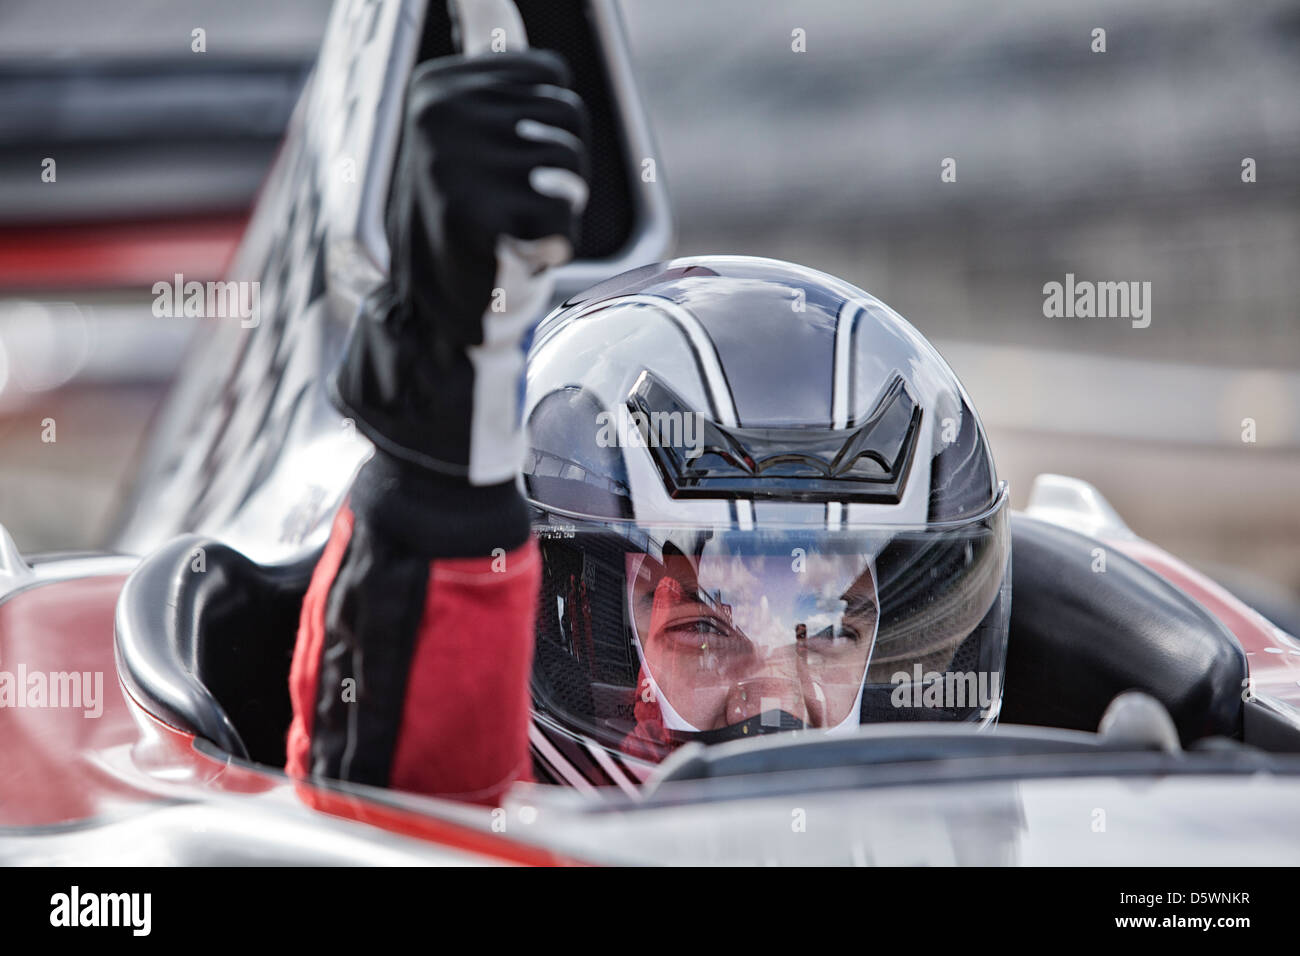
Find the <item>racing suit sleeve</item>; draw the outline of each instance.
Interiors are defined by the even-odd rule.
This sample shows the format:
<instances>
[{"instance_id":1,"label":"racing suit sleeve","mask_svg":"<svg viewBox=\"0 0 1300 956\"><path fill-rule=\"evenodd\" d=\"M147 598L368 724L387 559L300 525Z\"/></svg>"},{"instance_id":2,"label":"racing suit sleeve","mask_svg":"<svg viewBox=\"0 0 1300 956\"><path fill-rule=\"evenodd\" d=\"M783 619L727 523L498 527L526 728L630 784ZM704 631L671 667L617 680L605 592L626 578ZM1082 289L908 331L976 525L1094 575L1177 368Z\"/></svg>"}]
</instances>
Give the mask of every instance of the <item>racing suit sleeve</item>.
<instances>
[{"instance_id":1,"label":"racing suit sleeve","mask_svg":"<svg viewBox=\"0 0 1300 956\"><path fill-rule=\"evenodd\" d=\"M301 777L329 777L495 805L512 782L528 775L529 676L540 560L514 483L481 488L429 475L381 453L360 471L348 503L340 510L304 601L291 672L292 723L288 741L288 773Z\"/></svg>"},{"instance_id":2,"label":"racing suit sleeve","mask_svg":"<svg viewBox=\"0 0 1300 956\"><path fill-rule=\"evenodd\" d=\"M585 193L585 114L561 59L542 50L474 58L447 57L417 66L408 89L402 135L385 225L392 257L389 279L364 303L329 388L332 401L376 447L375 455L361 470L337 519L304 601L290 677L293 710L286 769L294 777L345 780L495 805L512 782L528 775L529 681L540 561L517 480L525 449L521 422L524 358L534 322L550 296L549 266L569 258ZM529 245L546 251L546 261L513 254Z\"/></svg>"}]
</instances>

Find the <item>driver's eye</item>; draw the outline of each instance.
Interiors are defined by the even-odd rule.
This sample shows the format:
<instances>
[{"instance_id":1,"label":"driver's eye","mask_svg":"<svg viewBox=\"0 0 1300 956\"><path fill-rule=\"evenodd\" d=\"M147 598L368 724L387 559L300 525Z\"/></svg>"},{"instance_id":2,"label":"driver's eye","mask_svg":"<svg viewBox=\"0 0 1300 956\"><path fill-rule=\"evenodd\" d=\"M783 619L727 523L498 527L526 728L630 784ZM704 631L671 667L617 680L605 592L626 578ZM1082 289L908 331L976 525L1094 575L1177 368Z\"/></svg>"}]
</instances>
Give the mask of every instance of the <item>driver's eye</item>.
<instances>
[{"instance_id":1,"label":"driver's eye","mask_svg":"<svg viewBox=\"0 0 1300 956\"><path fill-rule=\"evenodd\" d=\"M697 633L703 635L725 634L726 630L714 619L706 616L676 623L672 629L682 632Z\"/></svg>"},{"instance_id":2,"label":"driver's eye","mask_svg":"<svg viewBox=\"0 0 1300 956\"><path fill-rule=\"evenodd\" d=\"M829 626L820 630L809 636L810 641L828 645L851 643L855 644L861 641L861 636L855 627L844 624L840 624L833 628Z\"/></svg>"}]
</instances>

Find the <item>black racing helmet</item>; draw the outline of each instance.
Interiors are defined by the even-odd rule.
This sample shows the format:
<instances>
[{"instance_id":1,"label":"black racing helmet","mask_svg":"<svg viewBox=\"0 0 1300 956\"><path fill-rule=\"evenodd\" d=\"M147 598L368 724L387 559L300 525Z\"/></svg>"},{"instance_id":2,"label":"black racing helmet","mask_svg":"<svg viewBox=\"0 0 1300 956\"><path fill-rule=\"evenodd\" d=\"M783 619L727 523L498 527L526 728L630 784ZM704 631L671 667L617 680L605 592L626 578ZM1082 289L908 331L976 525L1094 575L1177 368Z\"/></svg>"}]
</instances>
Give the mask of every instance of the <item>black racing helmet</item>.
<instances>
[{"instance_id":1,"label":"black racing helmet","mask_svg":"<svg viewBox=\"0 0 1300 956\"><path fill-rule=\"evenodd\" d=\"M529 353L524 408L531 439L523 476L544 564L532 685L536 722L532 738L538 769L558 782L632 784L683 741L711 742L786 730L838 734L867 722L913 720L995 721L1000 704L1010 600L1008 506L981 424L954 373L924 337L887 306L852 285L812 269L774 260L722 255L679 259L627 272L565 302L539 325Z\"/></svg>"}]
</instances>

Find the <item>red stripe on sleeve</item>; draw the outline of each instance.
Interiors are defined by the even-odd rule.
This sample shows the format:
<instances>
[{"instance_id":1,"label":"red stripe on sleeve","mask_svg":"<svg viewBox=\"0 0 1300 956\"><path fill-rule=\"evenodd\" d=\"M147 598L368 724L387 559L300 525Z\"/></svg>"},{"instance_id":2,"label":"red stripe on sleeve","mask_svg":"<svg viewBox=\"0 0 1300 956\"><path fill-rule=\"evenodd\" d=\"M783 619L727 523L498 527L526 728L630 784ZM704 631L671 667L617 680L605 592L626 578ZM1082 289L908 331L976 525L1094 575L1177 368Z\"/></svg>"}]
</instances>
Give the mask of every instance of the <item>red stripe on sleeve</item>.
<instances>
[{"instance_id":1,"label":"red stripe on sleeve","mask_svg":"<svg viewBox=\"0 0 1300 956\"><path fill-rule=\"evenodd\" d=\"M316 566L303 604L290 673L290 692L293 715L288 735L286 772L294 776L307 776L309 772L310 741L322 647L325 636L325 606L327 597L340 566L353 530L354 516L345 503L336 516L326 548Z\"/></svg>"},{"instance_id":2,"label":"red stripe on sleeve","mask_svg":"<svg viewBox=\"0 0 1300 956\"><path fill-rule=\"evenodd\" d=\"M415 647L402 722L393 763L391 783L394 788L495 805L513 782L529 777L528 731L531 717L530 678L537 593L540 582L540 558L535 541L530 539L524 545L495 557L440 559L431 564L425 609Z\"/></svg>"}]
</instances>

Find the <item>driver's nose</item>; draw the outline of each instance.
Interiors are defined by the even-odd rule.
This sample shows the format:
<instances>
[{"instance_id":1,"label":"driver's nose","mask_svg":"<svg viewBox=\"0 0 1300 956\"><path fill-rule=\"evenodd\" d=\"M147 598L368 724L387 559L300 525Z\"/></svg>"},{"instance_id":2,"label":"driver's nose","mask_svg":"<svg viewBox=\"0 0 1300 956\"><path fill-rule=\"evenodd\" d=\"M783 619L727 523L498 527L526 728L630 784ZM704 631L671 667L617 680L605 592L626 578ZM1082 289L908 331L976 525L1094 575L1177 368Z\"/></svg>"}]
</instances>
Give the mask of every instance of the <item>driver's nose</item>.
<instances>
[{"instance_id":1,"label":"driver's nose","mask_svg":"<svg viewBox=\"0 0 1300 956\"><path fill-rule=\"evenodd\" d=\"M729 690L726 705L726 723L733 724L767 712L784 711L800 720L805 726L820 727L824 724L826 706L819 686L809 678L802 641L759 655L757 664L750 673L735 682Z\"/></svg>"},{"instance_id":2,"label":"driver's nose","mask_svg":"<svg viewBox=\"0 0 1300 956\"><path fill-rule=\"evenodd\" d=\"M768 675L746 678L736 682L729 689L726 704L726 723L730 725L745 721L761 714L783 711L797 718L807 726L811 723L799 682L788 677Z\"/></svg>"},{"instance_id":3,"label":"driver's nose","mask_svg":"<svg viewBox=\"0 0 1300 956\"><path fill-rule=\"evenodd\" d=\"M761 714L783 711L795 717L807 727L826 727L827 704L823 690L807 667L806 628L802 623L796 626L796 641L782 646L766 648L754 657L750 672L731 685L726 701L726 724L734 724Z\"/></svg>"}]
</instances>

